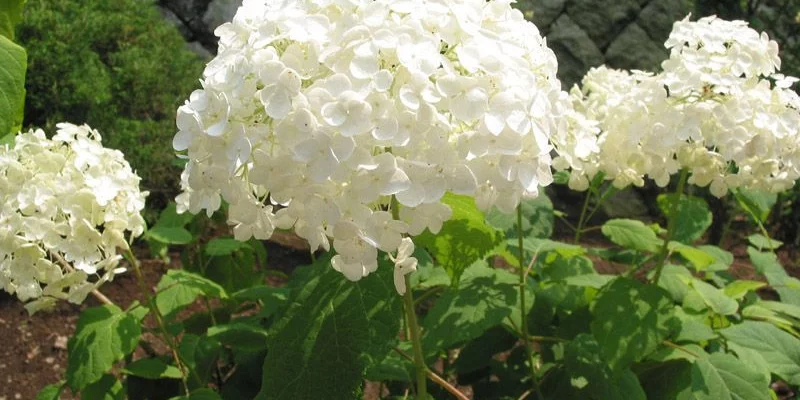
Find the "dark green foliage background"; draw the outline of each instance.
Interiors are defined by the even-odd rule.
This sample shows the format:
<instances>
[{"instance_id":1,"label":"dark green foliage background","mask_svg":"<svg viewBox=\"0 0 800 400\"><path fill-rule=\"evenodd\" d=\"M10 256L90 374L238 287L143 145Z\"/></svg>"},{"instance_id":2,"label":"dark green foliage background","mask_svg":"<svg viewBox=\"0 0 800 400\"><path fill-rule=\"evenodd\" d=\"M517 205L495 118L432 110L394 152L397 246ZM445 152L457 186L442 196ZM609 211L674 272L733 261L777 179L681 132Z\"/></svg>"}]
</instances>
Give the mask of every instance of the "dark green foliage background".
<instances>
[{"instance_id":1,"label":"dark green foliage background","mask_svg":"<svg viewBox=\"0 0 800 400\"><path fill-rule=\"evenodd\" d=\"M174 154L170 141L176 130L174 120L176 109L198 84L204 62L189 50L177 29L164 20L150 0L38 0L27 2L23 20L17 31L17 40L27 49L29 58L24 127L42 127L51 135L57 122L86 123L100 131L106 146L122 150L132 166L143 179L142 188L151 191L148 207L159 209L177 192L180 169L174 165Z\"/></svg>"}]
</instances>

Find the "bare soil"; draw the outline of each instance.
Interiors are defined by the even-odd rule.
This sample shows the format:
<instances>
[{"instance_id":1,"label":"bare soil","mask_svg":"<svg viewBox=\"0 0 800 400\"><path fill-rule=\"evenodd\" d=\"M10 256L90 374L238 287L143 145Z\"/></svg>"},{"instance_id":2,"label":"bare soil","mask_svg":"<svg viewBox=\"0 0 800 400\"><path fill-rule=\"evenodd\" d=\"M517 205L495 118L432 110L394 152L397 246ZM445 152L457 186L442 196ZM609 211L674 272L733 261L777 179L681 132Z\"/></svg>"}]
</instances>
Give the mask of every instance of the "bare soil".
<instances>
[{"instance_id":1,"label":"bare soil","mask_svg":"<svg viewBox=\"0 0 800 400\"><path fill-rule=\"evenodd\" d=\"M58 382L63 378L67 363L67 339L73 334L81 309L98 305L98 301L90 296L84 304L77 305L60 302L53 311L29 316L19 301L14 297L0 291L0 338L4 343L0 347L0 400L34 399L39 390L49 384ZM284 235L267 244L271 267L288 274L298 265L306 264L310 261L307 248L303 249L304 244L295 237ZM136 300L141 301L141 295L132 274L123 274L101 288L102 292L115 303L124 307ZM745 241L734 237L726 247L736 256L730 272L742 279L760 279L754 271L747 258ZM158 260L146 259L142 261L144 277L148 287L153 288L169 266ZM800 266L798 262L798 249L785 246L777 253L786 269L793 276L800 277ZM594 263L599 273L616 274L624 272L625 266L598 259ZM581 241L587 246L606 247L611 245L597 232L585 236ZM369 383L366 389L365 398L376 399L381 390L380 385ZM555 238L570 242L571 236L557 228ZM69 393L64 393L62 398L67 399L75 398ZM140 251L140 257L147 258L147 251ZM178 265L177 259L171 264Z\"/></svg>"}]
</instances>

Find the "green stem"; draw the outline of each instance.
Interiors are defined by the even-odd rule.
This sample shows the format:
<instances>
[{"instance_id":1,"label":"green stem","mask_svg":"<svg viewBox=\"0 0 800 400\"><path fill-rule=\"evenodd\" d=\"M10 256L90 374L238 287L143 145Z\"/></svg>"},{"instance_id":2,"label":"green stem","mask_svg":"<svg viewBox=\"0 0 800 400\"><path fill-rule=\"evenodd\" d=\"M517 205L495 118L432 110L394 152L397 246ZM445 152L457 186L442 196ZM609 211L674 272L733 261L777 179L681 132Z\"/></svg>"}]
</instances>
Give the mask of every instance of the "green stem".
<instances>
[{"instance_id":1,"label":"green stem","mask_svg":"<svg viewBox=\"0 0 800 400\"><path fill-rule=\"evenodd\" d=\"M417 385L417 398L421 400L427 400L426 372L427 368L425 364L421 342L420 331L416 316L412 291L410 285L410 276L405 274L404 278L406 287L406 291L403 296L404 302L404 306L407 318L409 330L410 331L413 350Z\"/></svg>"},{"instance_id":2,"label":"green stem","mask_svg":"<svg viewBox=\"0 0 800 400\"><path fill-rule=\"evenodd\" d=\"M541 395L538 389L538 382L531 344L529 337L528 322L526 312L526 285L527 269L524 260L523 234L522 227L522 218L523 218L521 205L517 205L517 232L519 255L519 285L520 307L521 329L522 337L526 352L530 368L530 372L532 381L532 389L536 391L537 395Z\"/></svg>"},{"instance_id":3,"label":"green stem","mask_svg":"<svg viewBox=\"0 0 800 400\"><path fill-rule=\"evenodd\" d=\"M417 394L416 398L420 400L427 400L427 381L426 377L427 367L425 363L421 340L420 330L415 311L413 293L410 280L410 274L405 274L404 279L406 290L403 296L404 306L407 324L407 333L411 334L407 337L412 341L417 387ZM399 213L399 203L393 194L390 201L390 207L393 219L400 220Z\"/></svg>"},{"instance_id":4,"label":"green stem","mask_svg":"<svg viewBox=\"0 0 800 400\"><path fill-rule=\"evenodd\" d=\"M170 349L174 359L181 372L181 378L185 394L189 395L190 392L187 380L188 374L186 365L179 355L177 343L173 341L174 338L168 333L162 316L157 306L150 295L143 277L138 259L133 254L129 247L124 250L123 256L129 263L132 267L144 301L153 315L160 330L165 342Z\"/></svg>"},{"instance_id":5,"label":"green stem","mask_svg":"<svg viewBox=\"0 0 800 400\"><path fill-rule=\"evenodd\" d=\"M586 215L592 195L594 192L591 187L587 192L583 203L581 213L577 225L575 232L574 241L575 244L578 244L581 237Z\"/></svg>"},{"instance_id":6,"label":"green stem","mask_svg":"<svg viewBox=\"0 0 800 400\"><path fill-rule=\"evenodd\" d=\"M653 280L653 284L657 285L659 281L661 274L669 254L669 244L673 237L676 223L679 212L680 201L683 193L688 176L688 169L682 169L675 193L668 219L667 233L661 248L658 254L658 263L655 270L655 274Z\"/></svg>"}]
</instances>

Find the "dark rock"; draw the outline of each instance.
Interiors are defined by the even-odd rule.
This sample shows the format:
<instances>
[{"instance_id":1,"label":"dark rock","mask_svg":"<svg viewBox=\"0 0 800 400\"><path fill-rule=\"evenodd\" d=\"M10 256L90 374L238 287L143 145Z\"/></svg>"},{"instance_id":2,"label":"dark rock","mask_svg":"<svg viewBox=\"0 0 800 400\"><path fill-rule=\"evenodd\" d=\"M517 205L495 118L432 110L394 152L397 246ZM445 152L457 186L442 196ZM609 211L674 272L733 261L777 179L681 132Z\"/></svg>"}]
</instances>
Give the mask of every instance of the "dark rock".
<instances>
[{"instance_id":1,"label":"dark rock","mask_svg":"<svg viewBox=\"0 0 800 400\"><path fill-rule=\"evenodd\" d=\"M589 68L603 64L604 60L603 54L588 35L566 14L562 14L554 23L547 38L549 47L554 51L558 58L559 67L558 76L562 81L562 87L567 88L571 87L574 83L578 83Z\"/></svg>"},{"instance_id":2,"label":"dark rock","mask_svg":"<svg viewBox=\"0 0 800 400\"><path fill-rule=\"evenodd\" d=\"M661 62L668 57L668 52L661 43L651 40L646 31L636 23L631 23L623 31L609 46L605 54L605 60L608 65L616 68L633 69L637 69L649 71L658 71L660 67Z\"/></svg>"},{"instance_id":3,"label":"dark rock","mask_svg":"<svg viewBox=\"0 0 800 400\"><path fill-rule=\"evenodd\" d=\"M567 6L567 11L571 19L584 30L600 49L605 49L615 37L628 23L633 21L637 18L640 8L638 0L572 0Z\"/></svg>"}]
</instances>

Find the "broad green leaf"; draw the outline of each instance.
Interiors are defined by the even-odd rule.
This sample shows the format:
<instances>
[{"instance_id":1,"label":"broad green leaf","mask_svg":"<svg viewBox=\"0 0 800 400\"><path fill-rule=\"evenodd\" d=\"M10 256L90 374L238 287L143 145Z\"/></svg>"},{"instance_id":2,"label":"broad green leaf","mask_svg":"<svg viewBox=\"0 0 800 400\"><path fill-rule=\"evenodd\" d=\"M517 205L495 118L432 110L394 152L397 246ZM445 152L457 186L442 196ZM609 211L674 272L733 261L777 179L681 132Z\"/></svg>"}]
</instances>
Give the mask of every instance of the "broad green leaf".
<instances>
[{"instance_id":1,"label":"broad green leaf","mask_svg":"<svg viewBox=\"0 0 800 400\"><path fill-rule=\"evenodd\" d=\"M617 277L613 275L601 275L596 273L594 274L586 274L568 277L563 281L570 285L585 287L591 287L596 289L600 289L608 283Z\"/></svg>"},{"instance_id":2,"label":"broad green leaf","mask_svg":"<svg viewBox=\"0 0 800 400\"><path fill-rule=\"evenodd\" d=\"M678 397L702 400L770 400L769 383L761 374L754 371L741 361L732 355L723 353L713 353L707 358L698 359L693 366L691 374L692 385L690 394L686 397Z\"/></svg>"},{"instance_id":3,"label":"broad green leaf","mask_svg":"<svg viewBox=\"0 0 800 400\"><path fill-rule=\"evenodd\" d=\"M746 280L736 280L727 285L723 290L725 294L729 297L733 299L738 300L742 299L746 294L750 292L754 292L759 289L767 285L766 283L758 281Z\"/></svg>"},{"instance_id":4,"label":"broad green leaf","mask_svg":"<svg viewBox=\"0 0 800 400\"><path fill-rule=\"evenodd\" d=\"M418 247L414 250L414 256L418 261L417 269L410 277L412 287L416 290L426 290L438 286L451 286L451 279L445 269L434 264L433 260L426 250Z\"/></svg>"},{"instance_id":5,"label":"broad green leaf","mask_svg":"<svg viewBox=\"0 0 800 400\"><path fill-rule=\"evenodd\" d=\"M504 270L492 269L483 261L477 261L463 273L461 284L458 289L450 288L440 297L425 317L422 325L424 334L422 342L426 353L445 349L481 336L488 329L499 324L513 312L517 311L519 284L518 277ZM532 294L526 301L526 307L533 303Z\"/></svg>"},{"instance_id":6,"label":"broad green leaf","mask_svg":"<svg viewBox=\"0 0 800 400\"><path fill-rule=\"evenodd\" d=\"M147 231L144 236L147 239L151 239L164 244L172 244L181 245L190 243L194 240L192 234L184 228L180 227L172 227L159 225L155 225Z\"/></svg>"},{"instance_id":7,"label":"broad green leaf","mask_svg":"<svg viewBox=\"0 0 800 400\"><path fill-rule=\"evenodd\" d=\"M776 202L777 198L776 194L763 191L742 189L734 191L735 198L740 206L753 217L763 224L767 219L772 208Z\"/></svg>"},{"instance_id":8,"label":"broad green leaf","mask_svg":"<svg viewBox=\"0 0 800 400\"><path fill-rule=\"evenodd\" d=\"M0 0L0 35L6 37L11 40L15 38L14 33L16 25L22 20L22 15L23 7L26 1L27 0Z\"/></svg>"},{"instance_id":9,"label":"broad green leaf","mask_svg":"<svg viewBox=\"0 0 800 400\"><path fill-rule=\"evenodd\" d=\"M792 304L774 301L759 301L755 304L758 304L765 308L788 316L795 319L800 320L800 307Z\"/></svg>"},{"instance_id":10,"label":"broad green leaf","mask_svg":"<svg viewBox=\"0 0 800 400\"><path fill-rule=\"evenodd\" d=\"M715 312L722 315L732 315L736 313L738 309L738 304L736 301L725 295L723 291L697 278L692 278L691 285L702 298L705 303Z\"/></svg>"},{"instance_id":11,"label":"broad green leaf","mask_svg":"<svg viewBox=\"0 0 800 400\"><path fill-rule=\"evenodd\" d=\"M673 241L669 243L669 249L679 254L691 263L697 271L703 271L716 262L716 258L712 255L707 253L701 249L697 248L678 242Z\"/></svg>"},{"instance_id":12,"label":"broad green leaf","mask_svg":"<svg viewBox=\"0 0 800 400\"><path fill-rule=\"evenodd\" d=\"M52 384L47 385L38 392L36 396L36 400L59 400L61 397L61 392L65 385L65 381L59 381L59 382Z\"/></svg>"},{"instance_id":13,"label":"broad green leaf","mask_svg":"<svg viewBox=\"0 0 800 400\"><path fill-rule=\"evenodd\" d=\"M586 254L586 249L580 246L547 239L531 238L529 237L524 239L523 244L524 250L532 254L539 255L550 252L556 253L566 258L583 255ZM507 243L508 248L516 254L518 251L518 240L514 239L509 239Z\"/></svg>"},{"instance_id":14,"label":"broad green leaf","mask_svg":"<svg viewBox=\"0 0 800 400\"><path fill-rule=\"evenodd\" d=\"M222 397L216 392L211 389L207 388L202 388L192 391L188 396L184 396L174 397L169 400L222 400Z\"/></svg>"},{"instance_id":15,"label":"broad green leaf","mask_svg":"<svg viewBox=\"0 0 800 400\"><path fill-rule=\"evenodd\" d=\"M591 331L599 344L602 356L607 360L616 377L634 362L641 360L656 349L678 326L678 321L671 315L672 303L667 292L658 287L643 284L635 280L624 278L617 278L601 290L596 298L591 310L594 319L591 323Z\"/></svg>"},{"instance_id":16,"label":"broad green leaf","mask_svg":"<svg viewBox=\"0 0 800 400\"><path fill-rule=\"evenodd\" d=\"M592 265L591 259L582 256L564 257L554 251L538 259L536 265L536 274L540 280L540 284L535 287L537 301L564 312L574 312L587 307L590 300L586 292L596 292L596 289L571 284L566 280L583 275L583 280L587 279L589 275L597 275Z\"/></svg>"},{"instance_id":17,"label":"broad green leaf","mask_svg":"<svg viewBox=\"0 0 800 400\"><path fill-rule=\"evenodd\" d=\"M716 246L710 245L703 245L695 247L701 250L705 253L714 257L715 261L710 265L705 268L705 270L714 272L715 271L723 271L728 269L734 260L733 254Z\"/></svg>"},{"instance_id":18,"label":"broad green leaf","mask_svg":"<svg viewBox=\"0 0 800 400\"><path fill-rule=\"evenodd\" d=\"M415 238L415 243L428 250L438 264L443 267L451 278L453 285L458 285L460 277L464 270L474 262L485 257L502 243L502 233L486 223L483 213L476 207L474 198L448 193L442 199L443 203L451 207L452 211L452 218L445 222L439 233L435 235L427 230Z\"/></svg>"},{"instance_id":19,"label":"broad green leaf","mask_svg":"<svg viewBox=\"0 0 800 400\"><path fill-rule=\"evenodd\" d=\"M206 261L204 268L193 267L197 273L201 273L205 277L217 283L229 292L235 292L256 285L263 282L264 270L257 265L256 254L250 245L244 243L238 250L227 255L221 255L221 251L218 252L220 255L212 257Z\"/></svg>"},{"instance_id":20,"label":"broad green leaf","mask_svg":"<svg viewBox=\"0 0 800 400\"><path fill-rule=\"evenodd\" d=\"M185 227L192 221L195 216L189 212L185 212L180 214L177 211L176 203L170 202L159 215L159 217L154 226L175 227Z\"/></svg>"},{"instance_id":21,"label":"broad green leaf","mask_svg":"<svg viewBox=\"0 0 800 400\"><path fill-rule=\"evenodd\" d=\"M748 254L754 266L758 272L764 275L769 283L778 293L782 301L794 305L800 306L800 280L788 275L774 253L770 252L761 252L752 247L748 247Z\"/></svg>"},{"instance_id":22,"label":"broad green leaf","mask_svg":"<svg viewBox=\"0 0 800 400\"><path fill-rule=\"evenodd\" d=\"M692 362L699 358L707 357L707 354L701 346L691 343L677 346L668 347L663 345L660 349L648 356L647 361L651 361L664 362L676 360L685 360Z\"/></svg>"},{"instance_id":23,"label":"broad green leaf","mask_svg":"<svg viewBox=\"0 0 800 400\"><path fill-rule=\"evenodd\" d=\"M220 237L210 240L205 246L205 254L209 256L228 256L241 249L250 247L246 242L242 242L230 237Z\"/></svg>"},{"instance_id":24,"label":"broad green leaf","mask_svg":"<svg viewBox=\"0 0 800 400\"><path fill-rule=\"evenodd\" d=\"M604 224L601 229L603 234L607 237L614 243L625 248L656 253L659 251L659 247L662 245L663 241L656 236L655 232L641 221L628 219L611 219Z\"/></svg>"},{"instance_id":25,"label":"broad green leaf","mask_svg":"<svg viewBox=\"0 0 800 400\"><path fill-rule=\"evenodd\" d=\"M110 400L124 400L126 397L122 384L111 374L104 374L101 379L91 384L82 390L81 394L81 398L85 399Z\"/></svg>"},{"instance_id":26,"label":"broad green leaf","mask_svg":"<svg viewBox=\"0 0 800 400\"><path fill-rule=\"evenodd\" d=\"M180 379L182 376L181 372L175 365L170 365L159 359L155 358L146 358L144 359L140 359L126 365L122 370L123 373L149 379L156 379L167 378Z\"/></svg>"},{"instance_id":27,"label":"broad green leaf","mask_svg":"<svg viewBox=\"0 0 800 400\"><path fill-rule=\"evenodd\" d=\"M646 399L645 394L636 376L627 368L620 376L615 377L606 362L602 357L602 352L598 343L591 334L581 333L567 344L565 349L564 364L573 386L577 390L574 398L613 399L625 400Z\"/></svg>"},{"instance_id":28,"label":"broad green leaf","mask_svg":"<svg viewBox=\"0 0 800 400\"><path fill-rule=\"evenodd\" d=\"M693 367L693 363L683 359L674 359L655 364L652 368L645 369L638 373L639 379L643 386L648 400L686 400L690 399L689 393L691 389L691 371Z\"/></svg>"},{"instance_id":29,"label":"broad green leaf","mask_svg":"<svg viewBox=\"0 0 800 400\"><path fill-rule=\"evenodd\" d=\"M141 332L140 325L134 316L125 312L113 305L105 305L84 310L79 317L75 333L68 342L68 362L66 374L68 384L74 390L81 390L101 379L106 372L110 371L114 363L132 352L137 346Z\"/></svg>"},{"instance_id":30,"label":"broad green leaf","mask_svg":"<svg viewBox=\"0 0 800 400\"><path fill-rule=\"evenodd\" d=\"M791 384L796 385L800 384L800 340L769 323L757 321L747 321L720 331L727 340L745 348L749 348L758 352L770 366L771 372L779 376Z\"/></svg>"},{"instance_id":31,"label":"broad green leaf","mask_svg":"<svg viewBox=\"0 0 800 400\"><path fill-rule=\"evenodd\" d=\"M691 314L679 307L674 309L674 314L680 322L680 327L674 336L674 341L678 343L683 343L687 342L696 343L700 343L714 339L718 336L713 331L705 322L705 314Z\"/></svg>"},{"instance_id":32,"label":"broad green leaf","mask_svg":"<svg viewBox=\"0 0 800 400\"><path fill-rule=\"evenodd\" d=\"M523 199L520 204L523 216L522 221L522 233L524 237L547 238L551 236L553 231L554 217L553 205L549 198L542 192L538 197L531 199ZM486 216L486 220L488 224L501 231L505 232L506 238L517 238L517 213L506 214L494 207Z\"/></svg>"},{"instance_id":33,"label":"broad green leaf","mask_svg":"<svg viewBox=\"0 0 800 400\"><path fill-rule=\"evenodd\" d=\"M748 305L747 307L743 309L741 315L746 319L762 321L768 322L796 336L800 335L795 328L797 321L786 315L767 308L763 306L763 302L757 301L756 303Z\"/></svg>"},{"instance_id":34,"label":"broad green leaf","mask_svg":"<svg viewBox=\"0 0 800 400\"><path fill-rule=\"evenodd\" d=\"M214 282L199 275L183 270L177 270L173 269L167 271L167 274L162 277L156 288L157 292L155 299L156 304L159 310L166 316L171 316L182 308L194 302L197 297L201 295L211 298L228 298L227 294L223 288Z\"/></svg>"},{"instance_id":35,"label":"broad green leaf","mask_svg":"<svg viewBox=\"0 0 800 400\"><path fill-rule=\"evenodd\" d=\"M686 296L691 290L689 283L692 278L692 274L686 267L676 265L668 264L663 267L662 275L658 283L659 286L669 292L673 300L678 303L683 303Z\"/></svg>"},{"instance_id":36,"label":"broad green leaf","mask_svg":"<svg viewBox=\"0 0 800 400\"><path fill-rule=\"evenodd\" d=\"M330 257L322 257L310 266L298 269L288 284L293 290L289 306L271 329L268 352L263 365L263 383L257 399L347 399L360 398L361 388L367 367L379 364L391 350L400 328L401 300L393 285L393 264L381 258L377 271L357 282L351 282L330 266Z\"/></svg>"},{"instance_id":37,"label":"broad green leaf","mask_svg":"<svg viewBox=\"0 0 800 400\"><path fill-rule=\"evenodd\" d=\"M5 36L0 35L0 137L16 133L22 125L22 112L24 107L25 85L24 87L27 65L27 55L25 50ZM4 23L0 12L0 25ZM1 4L10 0L0 0Z\"/></svg>"},{"instance_id":38,"label":"broad green leaf","mask_svg":"<svg viewBox=\"0 0 800 400\"><path fill-rule=\"evenodd\" d=\"M288 299L289 291L285 288L279 288L263 285L259 285L233 293L231 297L239 302L250 301L259 301L261 306L258 316L262 318L266 318L271 316L280 308L285 305Z\"/></svg>"},{"instance_id":39,"label":"broad green leaf","mask_svg":"<svg viewBox=\"0 0 800 400\"><path fill-rule=\"evenodd\" d=\"M187 364L190 374L188 380L189 384L199 387L204 387L210 380L213 372L215 372L218 360L223 350L219 342L206 336L199 336L192 334L184 334L180 343L178 351L182 360Z\"/></svg>"},{"instance_id":40,"label":"broad green leaf","mask_svg":"<svg viewBox=\"0 0 800 400\"><path fill-rule=\"evenodd\" d=\"M783 245L783 242L772 238L767 237L761 234L754 234L748 236L748 240L749 244L761 250L774 250L778 248Z\"/></svg>"},{"instance_id":41,"label":"broad green leaf","mask_svg":"<svg viewBox=\"0 0 800 400\"><path fill-rule=\"evenodd\" d=\"M505 329L500 327L495 327L486 331L479 337L467 343L458 353L458 357L453 365L458 374L463 374L479 370L490 365L492 358L495 354L501 353L512 348L518 342L518 338Z\"/></svg>"},{"instance_id":42,"label":"broad green leaf","mask_svg":"<svg viewBox=\"0 0 800 400\"><path fill-rule=\"evenodd\" d=\"M208 329L207 337L218 340L222 344L252 352L262 351L266 349L267 339L267 332L260 327L242 323L235 322L227 324L214 326Z\"/></svg>"},{"instance_id":43,"label":"broad green leaf","mask_svg":"<svg viewBox=\"0 0 800 400\"><path fill-rule=\"evenodd\" d=\"M677 220L675 222L675 230L673 234L673 240L689 244L702 236L711 225L713 218L707 204L702 198L684 195L680 197ZM662 194L657 197L657 202L660 209L667 219L671 218L671 214L676 194Z\"/></svg>"}]
</instances>

